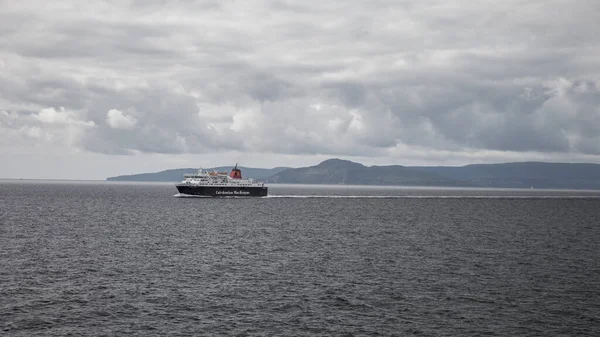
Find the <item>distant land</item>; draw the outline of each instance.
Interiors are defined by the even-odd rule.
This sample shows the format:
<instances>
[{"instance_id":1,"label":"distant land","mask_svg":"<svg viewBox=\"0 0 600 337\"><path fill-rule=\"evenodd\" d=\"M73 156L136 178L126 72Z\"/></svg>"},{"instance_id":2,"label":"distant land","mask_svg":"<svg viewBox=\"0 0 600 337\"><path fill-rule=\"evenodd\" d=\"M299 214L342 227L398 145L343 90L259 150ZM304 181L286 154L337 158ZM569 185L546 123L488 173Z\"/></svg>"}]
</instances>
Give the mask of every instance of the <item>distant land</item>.
<instances>
[{"instance_id":1,"label":"distant land","mask_svg":"<svg viewBox=\"0 0 600 337\"><path fill-rule=\"evenodd\" d=\"M279 167L270 169L241 167L244 176L273 183L298 184L337 184L360 185L391 185L414 186L518 188L594 189L600 189L600 164L571 163L520 162L492 164L474 164L463 166L402 166L398 165L380 166L366 166L352 161L337 159L329 159L314 166L297 168ZM177 182L182 180L183 174L197 172L196 168L186 168L168 170L159 172L109 177L107 181L134 181ZM227 171L232 170L230 165L206 169L208 170Z\"/></svg>"},{"instance_id":2,"label":"distant land","mask_svg":"<svg viewBox=\"0 0 600 337\"><path fill-rule=\"evenodd\" d=\"M105 180L109 181L130 181L163 182L178 182L183 180L183 175L189 173L196 173L199 168L184 168L180 169L173 169L152 173L145 173L129 175L123 175L114 177L110 177ZM258 168L253 168L238 166L242 170L243 176L260 180L265 180L276 174L288 169L288 167L278 167L270 169ZM203 168L208 171L230 171L234 166L219 166L221 167Z\"/></svg>"}]
</instances>

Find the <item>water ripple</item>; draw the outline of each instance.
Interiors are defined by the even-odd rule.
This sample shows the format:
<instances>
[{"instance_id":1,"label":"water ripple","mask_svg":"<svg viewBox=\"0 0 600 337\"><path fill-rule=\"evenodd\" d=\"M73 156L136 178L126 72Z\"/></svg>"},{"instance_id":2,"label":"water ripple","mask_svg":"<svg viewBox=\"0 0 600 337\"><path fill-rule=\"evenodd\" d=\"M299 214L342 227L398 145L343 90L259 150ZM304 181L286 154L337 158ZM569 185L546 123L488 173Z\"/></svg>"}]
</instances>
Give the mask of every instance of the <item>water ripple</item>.
<instances>
[{"instance_id":1,"label":"water ripple","mask_svg":"<svg viewBox=\"0 0 600 337\"><path fill-rule=\"evenodd\" d=\"M547 335L600 336L600 214L600 201L596 196L579 194L525 195L509 191L501 195L473 195L474 191L405 191L400 196L396 190L334 189L275 189L268 198L217 199L173 198L173 187L164 185L72 184L10 184L0 186L0 336L58 336L71 335L104 336L158 335L323 336L521 336Z\"/></svg>"}]
</instances>

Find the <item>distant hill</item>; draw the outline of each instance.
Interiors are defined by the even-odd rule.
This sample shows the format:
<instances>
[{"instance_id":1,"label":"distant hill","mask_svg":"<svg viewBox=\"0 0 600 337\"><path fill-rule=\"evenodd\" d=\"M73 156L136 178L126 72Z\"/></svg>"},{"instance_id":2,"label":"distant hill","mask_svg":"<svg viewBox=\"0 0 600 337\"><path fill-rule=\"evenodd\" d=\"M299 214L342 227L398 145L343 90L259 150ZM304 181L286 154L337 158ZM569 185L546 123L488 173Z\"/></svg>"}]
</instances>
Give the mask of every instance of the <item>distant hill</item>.
<instances>
[{"instance_id":1,"label":"distant hill","mask_svg":"<svg viewBox=\"0 0 600 337\"><path fill-rule=\"evenodd\" d=\"M365 166L359 163L338 159L329 159L315 166L296 168L279 167L271 169L241 167L244 176L273 183L304 184L341 184L374 185L435 186L517 188L596 189L600 189L600 164L526 162L491 164L475 164L457 167L447 166L402 166L398 165L380 166ZM181 181L185 173L195 173L197 169L186 168L156 172L106 178L110 181L151 181L174 182ZM207 170L230 171L232 166L221 166Z\"/></svg>"},{"instance_id":2,"label":"distant hill","mask_svg":"<svg viewBox=\"0 0 600 337\"><path fill-rule=\"evenodd\" d=\"M280 183L323 184L346 184L369 185L395 185L428 186L470 186L468 182L446 177L437 173L423 172L406 167L397 165L387 166L374 166L368 167L361 164L345 160L337 159L329 159L315 166L292 169L288 169L274 175L269 178L269 182Z\"/></svg>"},{"instance_id":3,"label":"distant hill","mask_svg":"<svg viewBox=\"0 0 600 337\"><path fill-rule=\"evenodd\" d=\"M463 181L468 181L477 186L488 187L529 188L586 189L600 189L600 164L572 163L517 162L516 162L514 163L488 164L475 164L458 167L439 166L435 167L412 167L413 169L424 172L442 175L448 178Z\"/></svg>"},{"instance_id":4,"label":"distant hill","mask_svg":"<svg viewBox=\"0 0 600 337\"><path fill-rule=\"evenodd\" d=\"M434 167L418 166L366 166L346 160L331 159L314 166L285 170L269 178L270 182L285 183L318 184L396 185L415 186L444 186L514 188L531 188L582 189L600 189L600 164L559 163L527 162L492 164L475 164L457 167L441 166Z\"/></svg>"},{"instance_id":5,"label":"distant hill","mask_svg":"<svg viewBox=\"0 0 600 337\"><path fill-rule=\"evenodd\" d=\"M142 182L140 181L153 182L177 182L182 181L185 173L195 173L199 170L196 168L183 168L181 169L174 169L162 171L154 173L146 173L130 175L123 175L114 177L110 177L105 180L109 181L135 181ZM256 168L251 168L239 166L242 171L243 176L260 180L264 180L275 174L287 169L287 167L278 167L270 169ZM234 166L220 166L222 167L205 168L209 171L225 171L229 172Z\"/></svg>"}]
</instances>

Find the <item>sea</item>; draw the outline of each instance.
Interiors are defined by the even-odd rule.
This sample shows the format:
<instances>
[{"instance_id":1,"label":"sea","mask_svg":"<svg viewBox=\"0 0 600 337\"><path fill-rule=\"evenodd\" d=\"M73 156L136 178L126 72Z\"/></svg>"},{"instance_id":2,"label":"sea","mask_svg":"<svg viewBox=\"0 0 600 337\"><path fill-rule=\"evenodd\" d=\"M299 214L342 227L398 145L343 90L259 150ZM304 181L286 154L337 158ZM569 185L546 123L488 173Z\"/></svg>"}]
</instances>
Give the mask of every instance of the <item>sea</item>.
<instances>
[{"instance_id":1,"label":"sea","mask_svg":"<svg viewBox=\"0 0 600 337\"><path fill-rule=\"evenodd\" d=\"M0 336L600 336L600 191L535 190L340 186L270 185L268 198L199 198L179 196L173 184L65 181L2 180L0 184Z\"/></svg>"}]
</instances>

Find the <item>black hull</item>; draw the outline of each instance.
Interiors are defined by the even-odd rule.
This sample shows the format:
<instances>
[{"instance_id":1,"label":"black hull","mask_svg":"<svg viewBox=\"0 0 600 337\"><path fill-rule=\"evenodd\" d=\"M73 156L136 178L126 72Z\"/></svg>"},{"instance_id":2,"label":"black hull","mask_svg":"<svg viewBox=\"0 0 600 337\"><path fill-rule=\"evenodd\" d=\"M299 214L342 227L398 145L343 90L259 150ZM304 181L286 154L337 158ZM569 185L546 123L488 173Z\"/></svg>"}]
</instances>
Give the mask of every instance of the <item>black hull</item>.
<instances>
[{"instance_id":1,"label":"black hull","mask_svg":"<svg viewBox=\"0 0 600 337\"><path fill-rule=\"evenodd\" d=\"M199 196L214 197L262 197L267 196L267 192L268 188L264 186L241 187L227 186L221 186L217 187L209 186L203 186L185 185L176 185L177 190L182 194Z\"/></svg>"}]
</instances>

